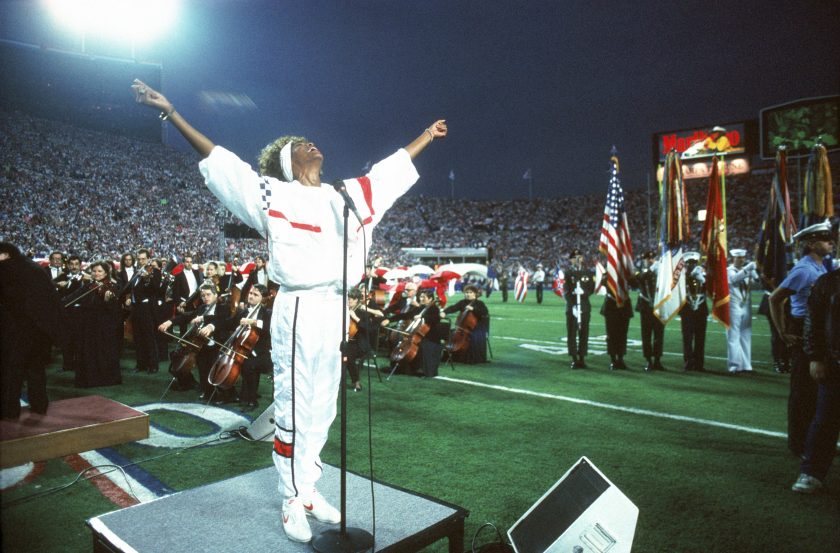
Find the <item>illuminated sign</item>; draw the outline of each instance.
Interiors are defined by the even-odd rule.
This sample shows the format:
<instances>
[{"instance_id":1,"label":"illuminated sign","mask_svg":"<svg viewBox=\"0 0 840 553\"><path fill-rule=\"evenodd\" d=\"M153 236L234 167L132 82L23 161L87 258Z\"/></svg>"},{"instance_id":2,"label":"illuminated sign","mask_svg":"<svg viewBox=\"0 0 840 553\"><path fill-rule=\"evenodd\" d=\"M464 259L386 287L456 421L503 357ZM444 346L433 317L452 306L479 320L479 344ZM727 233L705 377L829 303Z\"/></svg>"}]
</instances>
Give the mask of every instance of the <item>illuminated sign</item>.
<instances>
[{"instance_id":1,"label":"illuminated sign","mask_svg":"<svg viewBox=\"0 0 840 553\"><path fill-rule=\"evenodd\" d=\"M772 159L781 145L787 149L788 157L796 157L807 156L818 140L830 151L840 149L840 95L802 99L779 105L762 109L760 115L761 156L766 159Z\"/></svg>"},{"instance_id":2,"label":"illuminated sign","mask_svg":"<svg viewBox=\"0 0 840 553\"><path fill-rule=\"evenodd\" d=\"M716 154L733 155L742 155L746 152L745 143L745 126L743 122L703 128L687 129L656 134L656 149L659 161L663 163L668 151L675 150L680 154L682 159L708 158Z\"/></svg>"},{"instance_id":3,"label":"illuminated sign","mask_svg":"<svg viewBox=\"0 0 840 553\"><path fill-rule=\"evenodd\" d=\"M709 178L711 171L711 161L707 160L698 160L694 161L684 161L682 164L682 174L684 180L705 178ZM749 173L750 169L749 163L746 158L736 158L732 159L725 159L725 175L736 175ZM660 166L657 171L657 180L661 182L664 167Z\"/></svg>"}]
</instances>

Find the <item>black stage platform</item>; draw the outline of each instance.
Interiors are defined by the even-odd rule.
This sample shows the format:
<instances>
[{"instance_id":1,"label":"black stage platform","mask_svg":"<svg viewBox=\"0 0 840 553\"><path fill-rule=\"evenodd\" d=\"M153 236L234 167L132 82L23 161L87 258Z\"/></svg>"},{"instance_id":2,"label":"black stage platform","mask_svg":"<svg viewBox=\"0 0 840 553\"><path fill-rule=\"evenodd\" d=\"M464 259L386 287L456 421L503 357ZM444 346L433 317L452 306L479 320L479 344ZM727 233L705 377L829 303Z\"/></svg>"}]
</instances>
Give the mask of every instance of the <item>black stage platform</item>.
<instances>
[{"instance_id":1,"label":"black stage platform","mask_svg":"<svg viewBox=\"0 0 840 553\"><path fill-rule=\"evenodd\" d=\"M165 552L169 553L220 552L276 553L312 551L312 545L293 542L285 537L281 521L281 499L277 491L278 478L274 467L261 470L92 518L87 522L93 533L93 549L95 553ZM469 512L463 508L380 483L374 483L376 507L375 552L406 552L417 551L443 538L448 538L449 553L462 553L464 549L464 521ZM347 480L348 527L360 528L372 533L370 480L348 472ZM339 506L340 470L326 464L318 489L334 506ZM329 525L310 519L313 533L316 537L325 529L338 529L340 525Z\"/></svg>"}]
</instances>

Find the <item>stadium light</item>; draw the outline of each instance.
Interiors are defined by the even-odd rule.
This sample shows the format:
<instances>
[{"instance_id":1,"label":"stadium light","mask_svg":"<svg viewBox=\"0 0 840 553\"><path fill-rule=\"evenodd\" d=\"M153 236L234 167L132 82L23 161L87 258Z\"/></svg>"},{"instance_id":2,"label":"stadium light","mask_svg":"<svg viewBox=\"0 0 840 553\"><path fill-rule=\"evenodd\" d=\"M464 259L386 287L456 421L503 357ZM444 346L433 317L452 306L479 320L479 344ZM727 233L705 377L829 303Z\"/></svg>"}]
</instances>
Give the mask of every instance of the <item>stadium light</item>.
<instances>
[{"instance_id":1,"label":"stadium light","mask_svg":"<svg viewBox=\"0 0 840 553\"><path fill-rule=\"evenodd\" d=\"M147 43L158 37L171 27L177 18L179 10L179 2L173 0L45 0L47 7L59 24L85 36L100 36L105 38L131 41L132 46L136 43Z\"/></svg>"}]
</instances>

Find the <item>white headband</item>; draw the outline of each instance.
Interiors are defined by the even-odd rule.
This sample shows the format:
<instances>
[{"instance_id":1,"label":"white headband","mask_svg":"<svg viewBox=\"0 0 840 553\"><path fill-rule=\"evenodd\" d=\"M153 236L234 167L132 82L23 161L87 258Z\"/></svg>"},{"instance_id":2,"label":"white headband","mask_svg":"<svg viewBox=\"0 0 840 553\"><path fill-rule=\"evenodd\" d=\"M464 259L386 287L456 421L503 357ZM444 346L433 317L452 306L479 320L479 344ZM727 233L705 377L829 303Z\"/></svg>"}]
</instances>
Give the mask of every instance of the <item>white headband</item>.
<instances>
[{"instance_id":1,"label":"white headband","mask_svg":"<svg viewBox=\"0 0 840 553\"><path fill-rule=\"evenodd\" d=\"M292 141L288 141L280 151L279 158L282 173L288 183L294 181L291 158Z\"/></svg>"}]
</instances>

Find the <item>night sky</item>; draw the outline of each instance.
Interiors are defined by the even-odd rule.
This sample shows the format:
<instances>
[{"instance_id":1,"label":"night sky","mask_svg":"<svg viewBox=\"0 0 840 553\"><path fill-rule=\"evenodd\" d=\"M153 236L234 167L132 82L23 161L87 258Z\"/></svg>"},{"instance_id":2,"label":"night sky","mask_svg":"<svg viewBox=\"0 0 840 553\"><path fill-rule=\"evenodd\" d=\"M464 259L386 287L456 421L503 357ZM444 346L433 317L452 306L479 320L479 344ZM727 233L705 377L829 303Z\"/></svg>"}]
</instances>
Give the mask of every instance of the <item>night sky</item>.
<instances>
[{"instance_id":1,"label":"night sky","mask_svg":"<svg viewBox=\"0 0 840 553\"><path fill-rule=\"evenodd\" d=\"M761 108L803 97L837 94L840 86L840 1L672 2L542 2L429 0L425 1L312 1L202 0L183 3L176 28L154 45L136 47L139 59L163 62L163 91L190 123L252 163L263 145L281 134L304 134L325 152L325 179L356 176L368 161L375 161L411 141L436 118L447 118L451 136L427 150L416 162L422 176L412 193L439 196L451 195L449 172L455 172L455 197L479 199L527 198L526 169L531 169L534 196L552 197L606 192L609 149L618 147L625 189L643 187L651 167L651 136L654 132L756 118ZM0 37L64 48L79 47L39 17L31 2L1 2ZM240 107L206 101L221 92L254 102ZM91 38L87 47L128 58L126 46L96 44ZM172 130L171 144L187 148Z\"/></svg>"}]
</instances>

